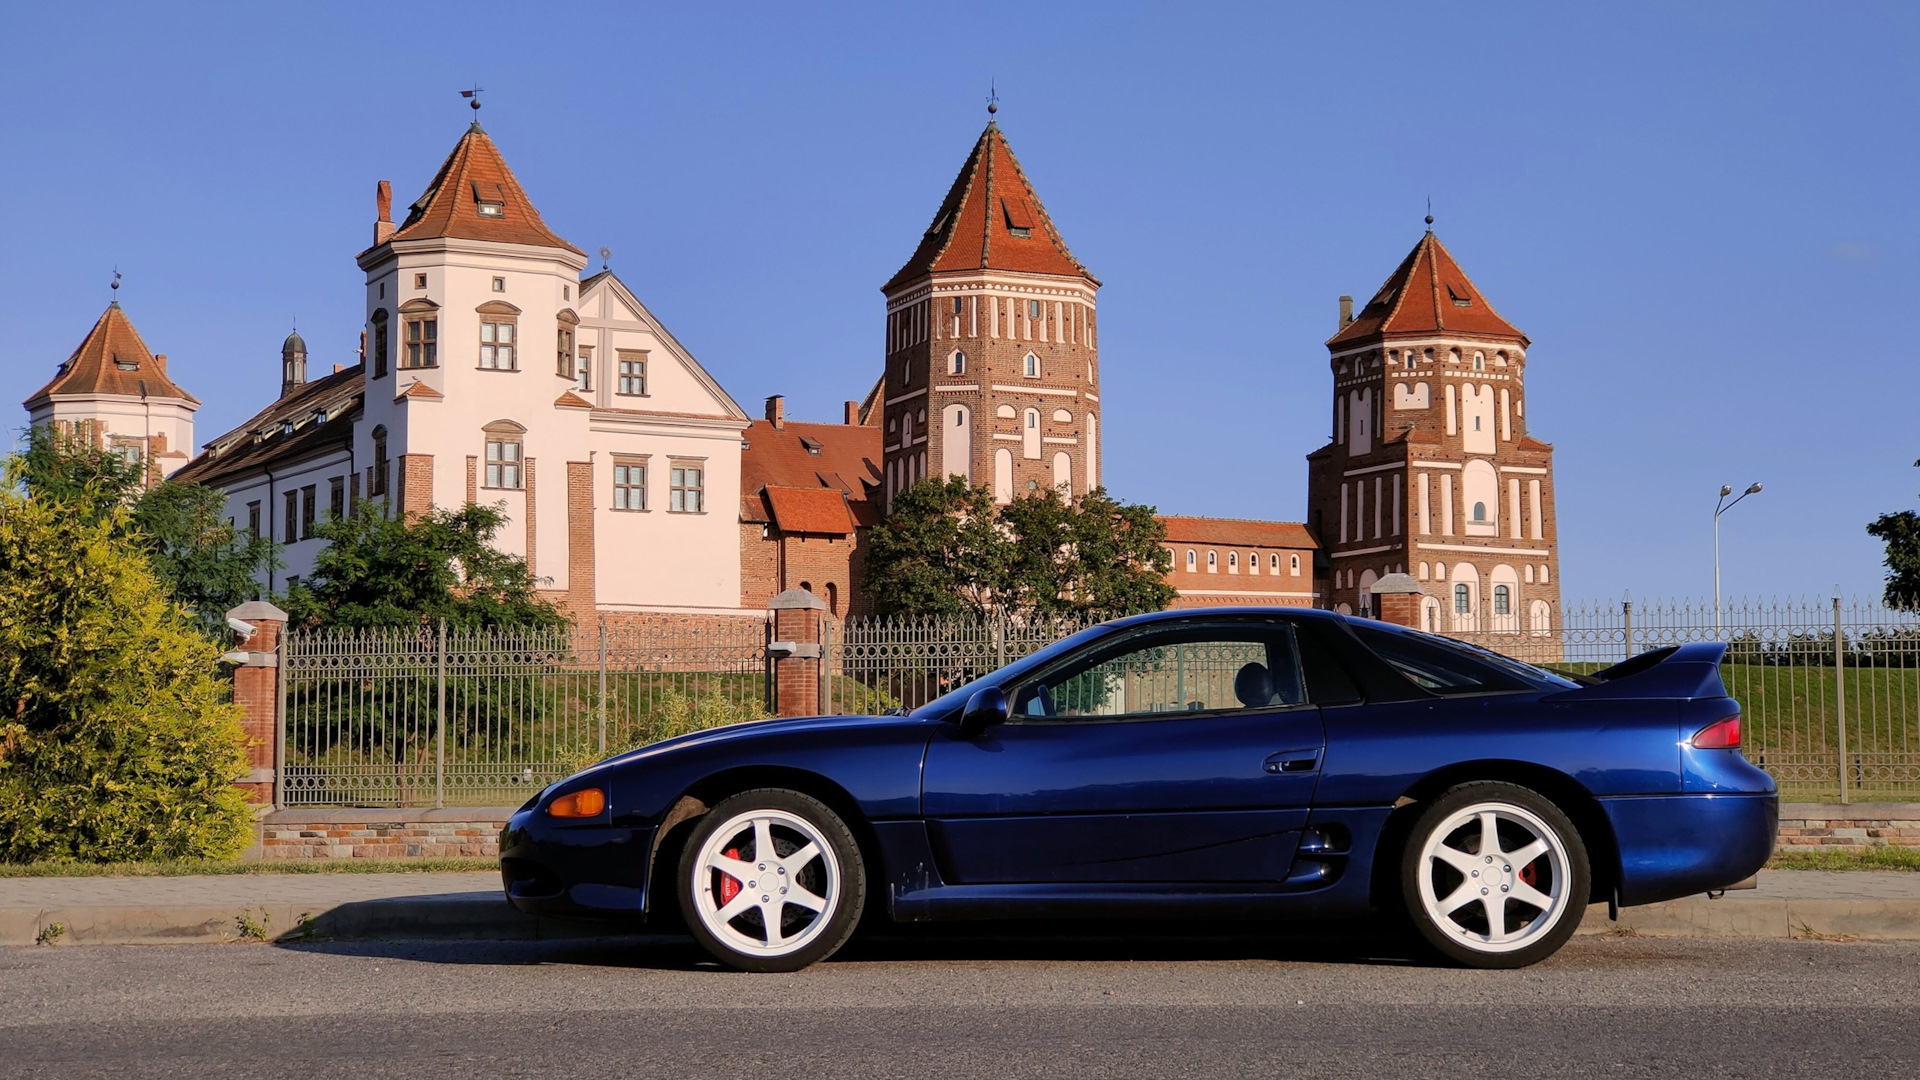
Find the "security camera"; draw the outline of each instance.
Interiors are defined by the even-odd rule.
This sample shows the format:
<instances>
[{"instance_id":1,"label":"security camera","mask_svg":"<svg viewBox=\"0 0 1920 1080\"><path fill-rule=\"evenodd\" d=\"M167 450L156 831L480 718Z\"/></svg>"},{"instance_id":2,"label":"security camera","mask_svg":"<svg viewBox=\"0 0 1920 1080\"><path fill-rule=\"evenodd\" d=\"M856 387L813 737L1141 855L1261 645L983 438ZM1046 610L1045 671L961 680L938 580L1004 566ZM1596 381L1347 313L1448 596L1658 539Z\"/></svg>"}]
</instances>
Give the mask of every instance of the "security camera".
<instances>
[{"instance_id":1,"label":"security camera","mask_svg":"<svg viewBox=\"0 0 1920 1080\"><path fill-rule=\"evenodd\" d=\"M230 630L244 639L249 638L255 633L257 629L255 625L230 616L225 621Z\"/></svg>"}]
</instances>

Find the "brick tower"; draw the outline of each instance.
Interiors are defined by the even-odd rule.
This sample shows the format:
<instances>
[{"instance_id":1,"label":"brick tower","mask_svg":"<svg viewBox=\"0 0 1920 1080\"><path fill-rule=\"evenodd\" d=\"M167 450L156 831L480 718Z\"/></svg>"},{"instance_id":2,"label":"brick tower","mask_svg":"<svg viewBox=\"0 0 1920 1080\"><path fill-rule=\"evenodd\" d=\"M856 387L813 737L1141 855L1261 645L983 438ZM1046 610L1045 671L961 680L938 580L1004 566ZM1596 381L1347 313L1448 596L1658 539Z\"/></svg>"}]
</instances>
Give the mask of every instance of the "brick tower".
<instances>
[{"instance_id":1,"label":"brick tower","mask_svg":"<svg viewBox=\"0 0 1920 1080\"><path fill-rule=\"evenodd\" d=\"M1098 360L1095 297L1100 283L1072 256L994 121L989 121L910 259L886 284L886 370L863 412L866 424L884 425L885 499L927 476L962 475L975 485L990 485L998 502L1052 487L1076 497L1100 485Z\"/></svg>"},{"instance_id":2,"label":"brick tower","mask_svg":"<svg viewBox=\"0 0 1920 1080\"><path fill-rule=\"evenodd\" d=\"M1372 583L1390 573L1411 574L1422 586L1420 628L1449 633L1543 634L1558 625L1559 593L1551 446L1526 433L1524 376L1529 338L1500 316L1429 229L1356 318L1343 296L1340 330L1327 342L1334 381L1333 442L1309 455L1309 524L1328 557L1316 570L1316 588L1339 611L1370 610Z\"/></svg>"}]
</instances>

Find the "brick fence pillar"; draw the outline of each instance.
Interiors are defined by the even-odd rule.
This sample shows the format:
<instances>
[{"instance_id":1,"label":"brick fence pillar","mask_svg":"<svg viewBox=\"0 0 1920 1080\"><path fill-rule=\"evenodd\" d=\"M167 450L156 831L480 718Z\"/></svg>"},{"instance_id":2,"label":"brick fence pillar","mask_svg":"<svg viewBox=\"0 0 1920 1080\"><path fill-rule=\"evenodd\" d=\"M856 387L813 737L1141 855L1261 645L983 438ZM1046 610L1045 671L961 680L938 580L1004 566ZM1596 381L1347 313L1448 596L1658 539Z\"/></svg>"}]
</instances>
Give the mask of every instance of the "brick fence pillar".
<instances>
[{"instance_id":1,"label":"brick fence pillar","mask_svg":"<svg viewBox=\"0 0 1920 1080\"><path fill-rule=\"evenodd\" d=\"M770 647L774 669L776 714L781 717L814 715L819 709L820 666L822 662L822 625L826 606L824 600L802 589L789 589L774 596L768 604L773 623L773 641Z\"/></svg>"},{"instance_id":2,"label":"brick fence pillar","mask_svg":"<svg viewBox=\"0 0 1920 1080\"><path fill-rule=\"evenodd\" d=\"M281 735L279 686L281 645L287 614L272 603L255 600L230 610L227 617L251 624L255 629L226 658L234 662L233 699L245 711L241 723L248 740L249 773L236 784L254 803L271 804L274 800Z\"/></svg>"},{"instance_id":3,"label":"brick fence pillar","mask_svg":"<svg viewBox=\"0 0 1920 1080\"><path fill-rule=\"evenodd\" d=\"M1425 592L1417 580L1406 573L1387 574L1372 585L1374 616L1382 621L1420 630L1421 607Z\"/></svg>"}]
</instances>

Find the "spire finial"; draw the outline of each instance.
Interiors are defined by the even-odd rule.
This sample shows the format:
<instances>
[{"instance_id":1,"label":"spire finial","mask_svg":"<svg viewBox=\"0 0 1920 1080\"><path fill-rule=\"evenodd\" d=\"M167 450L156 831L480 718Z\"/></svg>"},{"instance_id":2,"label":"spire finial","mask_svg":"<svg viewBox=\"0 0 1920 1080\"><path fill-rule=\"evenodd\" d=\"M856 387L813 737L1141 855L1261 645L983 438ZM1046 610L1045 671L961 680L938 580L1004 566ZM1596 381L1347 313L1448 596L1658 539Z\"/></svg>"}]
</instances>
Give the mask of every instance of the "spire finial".
<instances>
[{"instance_id":1,"label":"spire finial","mask_svg":"<svg viewBox=\"0 0 1920 1080\"><path fill-rule=\"evenodd\" d=\"M987 109L991 123L998 110L997 83L997 79L990 79L990 93L988 99Z\"/></svg>"},{"instance_id":2,"label":"spire finial","mask_svg":"<svg viewBox=\"0 0 1920 1080\"><path fill-rule=\"evenodd\" d=\"M605 271L609 269L610 258L612 253L609 247L603 246L599 250L599 254L602 259L602 270Z\"/></svg>"},{"instance_id":3,"label":"spire finial","mask_svg":"<svg viewBox=\"0 0 1920 1080\"><path fill-rule=\"evenodd\" d=\"M1434 221L1432 212L1431 197L1427 197L1427 212L1424 220L1428 227L1427 231L1431 234Z\"/></svg>"},{"instance_id":4,"label":"spire finial","mask_svg":"<svg viewBox=\"0 0 1920 1080\"><path fill-rule=\"evenodd\" d=\"M471 127L475 130L479 130L478 113L481 106L480 94L484 91L475 83L471 89L460 91L461 98L468 99L469 104L474 113Z\"/></svg>"},{"instance_id":5,"label":"spire finial","mask_svg":"<svg viewBox=\"0 0 1920 1080\"><path fill-rule=\"evenodd\" d=\"M119 289L122 276L118 270L116 265L113 271L113 277L110 286L111 292L111 306L118 306L117 301L117 293Z\"/></svg>"}]
</instances>

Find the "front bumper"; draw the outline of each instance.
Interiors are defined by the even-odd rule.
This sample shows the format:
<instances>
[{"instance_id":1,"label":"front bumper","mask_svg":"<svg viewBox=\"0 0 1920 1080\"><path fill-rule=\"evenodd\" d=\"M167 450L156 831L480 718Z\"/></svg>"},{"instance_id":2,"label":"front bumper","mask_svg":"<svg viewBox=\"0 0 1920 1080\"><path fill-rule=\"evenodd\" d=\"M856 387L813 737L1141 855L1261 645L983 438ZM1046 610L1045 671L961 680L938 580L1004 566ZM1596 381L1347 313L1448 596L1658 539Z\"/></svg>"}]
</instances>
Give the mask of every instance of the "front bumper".
<instances>
[{"instance_id":1,"label":"front bumper","mask_svg":"<svg viewBox=\"0 0 1920 1080\"><path fill-rule=\"evenodd\" d=\"M592 823L563 823L534 808L515 813L502 831L499 845L503 887L509 904L529 914L576 918L641 920L647 911L647 871L654 829L628 828Z\"/></svg>"},{"instance_id":2,"label":"front bumper","mask_svg":"<svg viewBox=\"0 0 1920 1080\"><path fill-rule=\"evenodd\" d=\"M1603 799L1602 804L1611 824L1620 854L1619 903L1624 906L1647 904L1723 888L1754 875L1773 854L1778 828L1778 798L1774 792L1733 794L1697 794Z\"/></svg>"}]
</instances>

